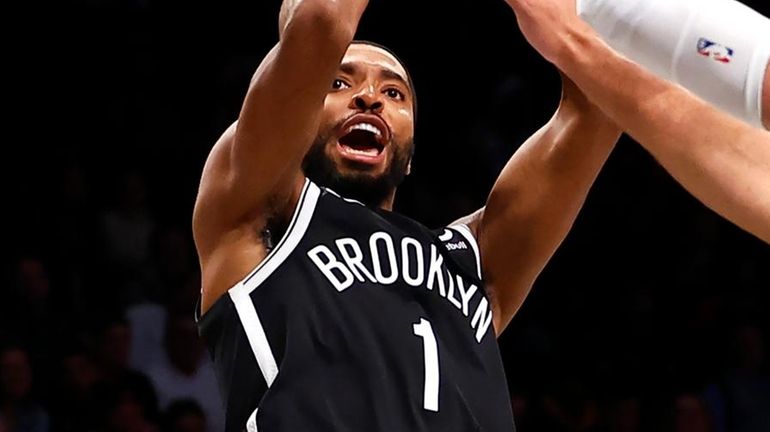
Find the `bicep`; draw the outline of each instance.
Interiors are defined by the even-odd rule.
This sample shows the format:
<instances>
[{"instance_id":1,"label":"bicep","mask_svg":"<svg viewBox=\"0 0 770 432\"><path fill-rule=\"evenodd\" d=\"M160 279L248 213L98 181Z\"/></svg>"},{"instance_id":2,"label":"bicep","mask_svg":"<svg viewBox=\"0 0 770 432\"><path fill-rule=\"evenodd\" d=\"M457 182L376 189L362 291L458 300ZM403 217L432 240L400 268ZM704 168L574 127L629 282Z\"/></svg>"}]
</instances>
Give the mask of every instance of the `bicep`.
<instances>
[{"instance_id":1,"label":"bicep","mask_svg":"<svg viewBox=\"0 0 770 432\"><path fill-rule=\"evenodd\" d=\"M279 187L271 198L263 201L259 204L241 184L233 181L231 162L235 134L237 122L231 125L222 135L212 149L204 165L193 214L193 232L197 248L203 259L207 251L213 251L222 240L227 238L228 232L238 232L247 226L255 227L260 225L260 218L264 222L282 207L288 207L292 198L301 187L303 177L299 174L296 178L284 180L287 182ZM250 203L251 212L244 212L244 202Z\"/></svg>"}]
</instances>

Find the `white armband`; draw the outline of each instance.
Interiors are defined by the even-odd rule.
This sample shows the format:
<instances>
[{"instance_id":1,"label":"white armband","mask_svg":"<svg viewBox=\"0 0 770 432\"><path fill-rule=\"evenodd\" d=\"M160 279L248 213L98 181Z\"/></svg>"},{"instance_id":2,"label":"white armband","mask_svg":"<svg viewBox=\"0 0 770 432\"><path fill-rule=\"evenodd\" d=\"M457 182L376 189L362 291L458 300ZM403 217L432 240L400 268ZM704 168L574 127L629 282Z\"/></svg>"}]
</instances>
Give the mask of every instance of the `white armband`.
<instances>
[{"instance_id":1,"label":"white armband","mask_svg":"<svg viewBox=\"0 0 770 432\"><path fill-rule=\"evenodd\" d=\"M718 107L756 126L762 127L761 114L761 98L764 75L770 56L770 20L737 1L729 0L577 0L578 13L616 50L663 78L676 82Z\"/></svg>"}]
</instances>

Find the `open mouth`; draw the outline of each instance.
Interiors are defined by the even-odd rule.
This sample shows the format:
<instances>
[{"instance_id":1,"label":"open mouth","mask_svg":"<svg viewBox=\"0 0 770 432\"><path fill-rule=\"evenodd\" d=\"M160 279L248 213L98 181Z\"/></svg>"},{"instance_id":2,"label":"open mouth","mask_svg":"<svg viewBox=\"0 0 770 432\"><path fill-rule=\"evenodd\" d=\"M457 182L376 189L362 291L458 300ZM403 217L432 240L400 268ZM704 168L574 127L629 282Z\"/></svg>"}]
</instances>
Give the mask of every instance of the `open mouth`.
<instances>
[{"instance_id":1,"label":"open mouth","mask_svg":"<svg viewBox=\"0 0 770 432\"><path fill-rule=\"evenodd\" d=\"M355 161L373 163L378 162L382 154L389 139L389 131L384 122L377 117L365 116L356 116L349 121L343 128L343 134L338 140L340 149L344 156Z\"/></svg>"}]
</instances>

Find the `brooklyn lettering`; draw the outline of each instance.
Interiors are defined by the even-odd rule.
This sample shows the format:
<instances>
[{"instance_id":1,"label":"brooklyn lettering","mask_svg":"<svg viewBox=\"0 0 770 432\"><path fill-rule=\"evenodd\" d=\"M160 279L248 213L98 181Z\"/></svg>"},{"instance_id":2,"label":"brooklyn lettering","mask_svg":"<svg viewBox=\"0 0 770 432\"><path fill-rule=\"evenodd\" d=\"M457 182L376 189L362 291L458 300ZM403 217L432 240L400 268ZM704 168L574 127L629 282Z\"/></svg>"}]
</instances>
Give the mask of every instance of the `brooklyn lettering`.
<instances>
[{"instance_id":1,"label":"brooklyn lettering","mask_svg":"<svg viewBox=\"0 0 770 432\"><path fill-rule=\"evenodd\" d=\"M330 246L321 244L311 249L307 254L310 259L338 292L346 291L357 281L361 283L368 282L383 285L391 285L400 280L412 287L420 287L433 291L446 300L468 319L470 327L475 330L476 341L480 343L492 322L492 316L488 302L476 285L467 283L460 275L453 274L444 263L444 259L435 244L425 245L413 238L405 237L399 242L395 241L389 233L377 232L371 235L367 244L361 244L354 238L339 238Z\"/></svg>"}]
</instances>

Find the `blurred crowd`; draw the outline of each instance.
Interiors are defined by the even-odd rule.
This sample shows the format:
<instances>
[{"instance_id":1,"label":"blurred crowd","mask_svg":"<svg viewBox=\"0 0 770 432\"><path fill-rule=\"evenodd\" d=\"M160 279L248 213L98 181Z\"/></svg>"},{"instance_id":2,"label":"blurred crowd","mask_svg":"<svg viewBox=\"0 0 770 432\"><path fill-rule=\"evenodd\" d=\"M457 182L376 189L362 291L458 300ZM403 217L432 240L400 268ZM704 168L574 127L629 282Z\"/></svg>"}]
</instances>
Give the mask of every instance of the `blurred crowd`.
<instances>
[{"instance_id":1,"label":"blurred crowd","mask_svg":"<svg viewBox=\"0 0 770 432\"><path fill-rule=\"evenodd\" d=\"M0 335L2 350L0 356L0 425L7 431L119 431L222 431L223 413L208 355L198 336L193 314L200 287L195 257L187 226L161 226L147 207L145 179L137 173L126 173L120 180L114 207L100 210L90 208L82 172L72 168L64 173L54 221L47 231L45 248L16 257L10 289L1 304Z\"/></svg>"},{"instance_id":2,"label":"blurred crowd","mask_svg":"<svg viewBox=\"0 0 770 432\"><path fill-rule=\"evenodd\" d=\"M60 66L50 108L57 113L45 127L36 124L34 139L23 146L22 173L14 179L7 238L11 255L3 261L0 306L0 432L94 431L115 432L214 432L223 430L223 413L208 354L197 334L194 313L201 282L189 224L201 166L214 140L236 115L251 73L274 39L278 2L170 2L166 1L66 1L50 8L60 17L43 32L54 37L40 51ZM767 345L770 328L770 248L715 216L687 195L636 144L624 138L603 172L571 234L537 282L529 299L500 341L518 429L523 432L770 432L770 374ZM373 2L363 37L392 45L414 72L421 108L414 171L399 194L396 209L435 228L478 208L509 154L550 116L558 96L558 75L518 41L512 15L503 13L503 2L479 2L478 8L458 7L447 20L475 19L466 27L430 32L419 40L393 33L389 12L409 7L410 1ZM495 39L511 40L513 54L454 63L452 74L421 56L427 50L440 59L457 54L460 44L476 45ZM432 13L415 10L400 23L403 30L434 21Z\"/></svg>"}]
</instances>

